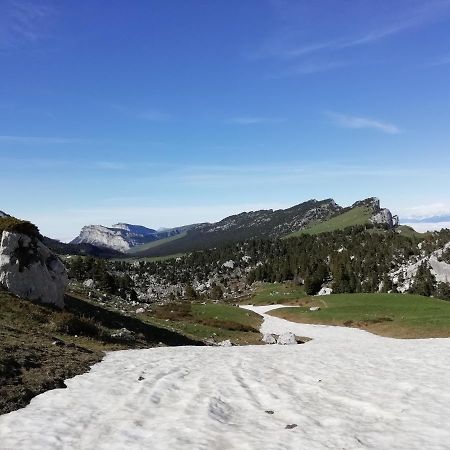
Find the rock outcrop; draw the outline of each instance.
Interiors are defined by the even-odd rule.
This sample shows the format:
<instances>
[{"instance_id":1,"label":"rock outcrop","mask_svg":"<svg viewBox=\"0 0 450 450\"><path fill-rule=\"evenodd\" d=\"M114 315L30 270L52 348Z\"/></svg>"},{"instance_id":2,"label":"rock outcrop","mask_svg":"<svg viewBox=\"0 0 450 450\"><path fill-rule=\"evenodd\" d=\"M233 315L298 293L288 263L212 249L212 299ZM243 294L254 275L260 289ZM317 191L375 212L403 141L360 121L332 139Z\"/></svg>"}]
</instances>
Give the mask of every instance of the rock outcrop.
<instances>
[{"instance_id":1,"label":"rock outcrop","mask_svg":"<svg viewBox=\"0 0 450 450\"><path fill-rule=\"evenodd\" d=\"M38 238L17 232L3 231L1 235L0 252L0 284L10 292L21 297L55 305L62 308L64 304L64 294L68 279L65 267L61 260L46 247Z\"/></svg>"},{"instance_id":2,"label":"rock outcrop","mask_svg":"<svg viewBox=\"0 0 450 450\"><path fill-rule=\"evenodd\" d=\"M89 244L122 252L126 252L133 247L169 237L182 233L190 227L187 226L170 229L158 230L151 229L140 225L134 225L123 223L118 223L110 227L99 225L90 225L83 227L79 235L70 243L75 244Z\"/></svg>"}]
</instances>

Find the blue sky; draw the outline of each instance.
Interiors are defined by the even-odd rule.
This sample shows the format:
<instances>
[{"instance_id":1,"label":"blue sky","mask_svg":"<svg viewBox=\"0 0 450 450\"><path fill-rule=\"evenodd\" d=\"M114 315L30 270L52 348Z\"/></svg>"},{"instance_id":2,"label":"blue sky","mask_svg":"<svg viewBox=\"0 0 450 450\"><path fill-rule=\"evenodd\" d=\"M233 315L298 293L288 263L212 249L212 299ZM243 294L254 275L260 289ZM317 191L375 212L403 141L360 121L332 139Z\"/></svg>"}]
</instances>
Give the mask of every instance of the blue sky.
<instances>
[{"instance_id":1,"label":"blue sky","mask_svg":"<svg viewBox=\"0 0 450 450\"><path fill-rule=\"evenodd\" d=\"M181 0L91 1L87 2L0 0L0 166L1 210L34 221L45 234L65 240L75 236L83 224L124 221L156 227L215 220L242 210L286 207L311 198L333 198L343 206L369 196L380 196L382 203L405 218L450 214L450 0L342 1L235 0L219 1Z\"/></svg>"}]
</instances>

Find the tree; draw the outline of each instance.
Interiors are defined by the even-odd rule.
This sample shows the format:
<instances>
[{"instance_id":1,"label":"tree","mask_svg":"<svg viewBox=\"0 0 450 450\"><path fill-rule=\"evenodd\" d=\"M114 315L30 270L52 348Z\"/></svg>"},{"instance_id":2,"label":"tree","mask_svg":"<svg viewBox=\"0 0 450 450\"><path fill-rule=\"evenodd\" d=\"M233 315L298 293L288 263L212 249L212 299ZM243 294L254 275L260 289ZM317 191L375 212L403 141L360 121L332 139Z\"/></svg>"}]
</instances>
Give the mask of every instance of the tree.
<instances>
[{"instance_id":1,"label":"tree","mask_svg":"<svg viewBox=\"0 0 450 450\"><path fill-rule=\"evenodd\" d=\"M195 290L191 284L187 284L185 290L185 298L189 300L193 300L197 298L198 296L197 292Z\"/></svg>"},{"instance_id":2,"label":"tree","mask_svg":"<svg viewBox=\"0 0 450 450\"><path fill-rule=\"evenodd\" d=\"M410 287L410 292L418 295L429 296L434 295L436 287L436 281L435 277L431 272L429 268L427 263L423 262L418 269L411 288Z\"/></svg>"}]
</instances>

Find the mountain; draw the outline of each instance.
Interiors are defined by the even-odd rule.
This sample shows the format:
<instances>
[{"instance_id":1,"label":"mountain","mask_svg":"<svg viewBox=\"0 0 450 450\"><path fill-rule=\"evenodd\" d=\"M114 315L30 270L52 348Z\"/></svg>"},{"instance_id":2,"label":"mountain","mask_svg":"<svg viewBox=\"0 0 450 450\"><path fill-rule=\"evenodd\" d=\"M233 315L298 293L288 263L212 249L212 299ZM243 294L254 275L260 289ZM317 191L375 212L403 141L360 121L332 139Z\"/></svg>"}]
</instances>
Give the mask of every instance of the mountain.
<instances>
[{"instance_id":1,"label":"mountain","mask_svg":"<svg viewBox=\"0 0 450 450\"><path fill-rule=\"evenodd\" d=\"M107 227L100 225L90 225L83 227L78 237L76 237L70 244L89 244L99 247L111 249L120 252L125 252L136 246L141 245L180 234L186 230L191 226L185 226L157 231L140 225L135 225L124 223L117 223L111 227Z\"/></svg>"},{"instance_id":2,"label":"mountain","mask_svg":"<svg viewBox=\"0 0 450 450\"><path fill-rule=\"evenodd\" d=\"M156 242L149 248L136 246L133 250L133 257L164 256L211 248L228 243L246 240L253 238L280 238L327 223L332 220L339 221L345 215L350 215L356 211L364 211L363 217L359 214L357 220L350 217L343 221L342 228L349 226L370 223L384 225L391 228L397 225L397 218L387 209L381 208L379 199L372 197L355 203L350 207L341 207L332 199L306 201L287 209L246 212L228 217L216 223L210 223L195 225L180 238Z\"/></svg>"},{"instance_id":3,"label":"mountain","mask_svg":"<svg viewBox=\"0 0 450 450\"><path fill-rule=\"evenodd\" d=\"M245 212L227 217L216 223L203 223L168 229L154 230L141 225L135 225L120 223L107 227L100 225L90 225L83 227L78 237L73 240L71 244L89 244L139 257L163 256L211 248L228 243L255 238L275 238L286 237L305 232L321 232L369 223L383 224L389 228L395 227L398 223L397 217L392 215L388 209L381 208L379 198L372 197L355 203L349 207L341 207L332 199L317 200L313 199L286 209L274 210L262 210Z\"/></svg>"},{"instance_id":4,"label":"mountain","mask_svg":"<svg viewBox=\"0 0 450 450\"><path fill-rule=\"evenodd\" d=\"M377 225L384 225L390 229L398 227L398 217L393 215L388 208L380 208L380 201L377 197L372 197L364 200L355 202L352 206L346 208L342 208L337 214L326 220L321 222L315 223L305 228L290 234L285 237L293 237L305 234L318 234L326 232L330 232L344 229L351 226L364 225L371 223Z\"/></svg>"}]
</instances>

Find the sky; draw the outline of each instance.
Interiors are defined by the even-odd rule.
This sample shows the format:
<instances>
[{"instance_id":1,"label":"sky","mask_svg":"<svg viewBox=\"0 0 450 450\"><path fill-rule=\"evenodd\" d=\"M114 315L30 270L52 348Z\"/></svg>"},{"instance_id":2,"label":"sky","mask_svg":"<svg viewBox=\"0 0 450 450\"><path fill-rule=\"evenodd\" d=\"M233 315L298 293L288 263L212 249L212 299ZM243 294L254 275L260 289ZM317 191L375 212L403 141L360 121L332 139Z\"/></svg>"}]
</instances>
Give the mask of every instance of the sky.
<instances>
[{"instance_id":1,"label":"sky","mask_svg":"<svg viewBox=\"0 0 450 450\"><path fill-rule=\"evenodd\" d=\"M230 214L249 210L287 207L311 199L333 198L343 206L373 195L405 221L450 216L450 0L238 0L216 1L188 0L94 0L87 2L39 0L0 0L0 167L1 211L36 222L43 234L66 241L76 236L83 225L128 222L155 228L218 220Z\"/></svg>"}]
</instances>

